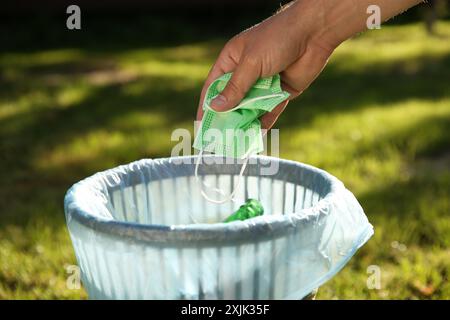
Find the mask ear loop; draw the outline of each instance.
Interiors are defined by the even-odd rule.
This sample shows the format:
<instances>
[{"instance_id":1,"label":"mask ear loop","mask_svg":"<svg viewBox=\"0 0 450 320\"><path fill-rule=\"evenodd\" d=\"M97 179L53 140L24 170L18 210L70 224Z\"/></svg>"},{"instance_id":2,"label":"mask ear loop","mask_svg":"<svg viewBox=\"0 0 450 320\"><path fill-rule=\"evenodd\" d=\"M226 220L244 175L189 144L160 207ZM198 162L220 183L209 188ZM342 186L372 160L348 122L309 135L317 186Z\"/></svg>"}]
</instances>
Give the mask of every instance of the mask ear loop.
<instances>
[{"instance_id":1,"label":"mask ear loop","mask_svg":"<svg viewBox=\"0 0 450 320\"><path fill-rule=\"evenodd\" d=\"M240 171L239 175L238 180L235 185L232 192L228 195L224 193L221 189L215 187L208 184L199 178L198 173L198 168L203 154L203 150L201 150L198 156L198 159L195 166L195 177L198 183L202 185L200 187L202 196L208 201L217 204L221 204L225 203L229 201L234 201L234 197L240 185L242 178L244 172L248 163L249 157L250 156L246 156L246 157ZM208 188L220 194L226 198L219 200L213 199L208 196L205 192L203 188L204 187Z\"/></svg>"}]
</instances>

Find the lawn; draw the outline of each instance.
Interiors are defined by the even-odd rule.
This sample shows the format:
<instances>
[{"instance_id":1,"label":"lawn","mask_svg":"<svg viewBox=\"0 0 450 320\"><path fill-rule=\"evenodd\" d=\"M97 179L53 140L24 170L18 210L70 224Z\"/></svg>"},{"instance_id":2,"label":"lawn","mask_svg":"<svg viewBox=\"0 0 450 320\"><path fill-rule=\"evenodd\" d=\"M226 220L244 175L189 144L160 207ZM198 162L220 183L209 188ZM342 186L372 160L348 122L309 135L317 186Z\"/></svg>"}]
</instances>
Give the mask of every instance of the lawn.
<instances>
[{"instance_id":1,"label":"lawn","mask_svg":"<svg viewBox=\"0 0 450 320\"><path fill-rule=\"evenodd\" d=\"M87 298L84 289L69 290L66 285L66 267L76 262L64 220L63 199L66 190L75 182L96 172L138 159L168 156L176 143L169 139L174 128L185 127L191 129L202 82L226 38L207 35L197 38L188 26L170 29L171 35L179 42L161 39L152 44L137 23L112 36L89 33L87 41L73 47L67 38L65 44L39 47L39 39L32 40L36 47L24 49L18 45L0 51L0 220L0 299L32 298ZM437 36L427 36L422 24L390 25L363 34L339 47L322 75L300 98L290 104L278 123L280 130L280 156L318 166L340 178L359 200L375 229L375 234L342 271L319 290L318 299L450 299L450 132L450 21L437 24ZM377 265L381 272L381 290L371 290L367 288L368 266ZM14 42L29 41L25 32L15 34Z\"/></svg>"}]
</instances>

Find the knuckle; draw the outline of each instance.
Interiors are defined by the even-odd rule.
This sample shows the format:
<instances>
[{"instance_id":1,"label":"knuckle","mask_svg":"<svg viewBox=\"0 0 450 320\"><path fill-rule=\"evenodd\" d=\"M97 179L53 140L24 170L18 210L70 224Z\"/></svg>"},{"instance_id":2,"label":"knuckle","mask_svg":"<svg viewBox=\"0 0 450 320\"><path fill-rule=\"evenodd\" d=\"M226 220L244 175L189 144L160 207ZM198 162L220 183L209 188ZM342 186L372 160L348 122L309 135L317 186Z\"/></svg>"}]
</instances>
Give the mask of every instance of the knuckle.
<instances>
[{"instance_id":1,"label":"knuckle","mask_svg":"<svg viewBox=\"0 0 450 320\"><path fill-rule=\"evenodd\" d=\"M224 54L230 51L234 46L234 44L232 40L229 40L224 46L221 52L223 54Z\"/></svg>"},{"instance_id":2,"label":"knuckle","mask_svg":"<svg viewBox=\"0 0 450 320\"><path fill-rule=\"evenodd\" d=\"M244 95L244 93L241 86L234 80L230 80L228 83L227 88L229 93L230 93L235 97L239 97L243 95Z\"/></svg>"},{"instance_id":3,"label":"knuckle","mask_svg":"<svg viewBox=\"0 0 450 320\"><path fill-rule=\"evenodd\" d=\"M242 34L237 34L233 36L228 42L228 43L233 45L234 44L242 43L243 41L243 39Z\"/></svg>"},{"instance_id":4,"label":"knuckle","mask_svg":"<svg viewBox=\"0 0 450 320\"><path fill-rule=\"evenodd\" d=\"M227 52L232 50L238 46L240 40L238 36L234 36L234 37L227 41L223 48L223 51Z\"/></svg>"},{"instance_id":5,"label":"knuckle","mask_svg":"<svg viewBox=\"0 0 450 320\"><path fill-rule=\"evenodd\" d=\"M244 64L250 67L255 68L259 68L260 64L260 59L256 55L249 53L244 56L242 60L242 64Z\"/></svg>"}]
</instances>

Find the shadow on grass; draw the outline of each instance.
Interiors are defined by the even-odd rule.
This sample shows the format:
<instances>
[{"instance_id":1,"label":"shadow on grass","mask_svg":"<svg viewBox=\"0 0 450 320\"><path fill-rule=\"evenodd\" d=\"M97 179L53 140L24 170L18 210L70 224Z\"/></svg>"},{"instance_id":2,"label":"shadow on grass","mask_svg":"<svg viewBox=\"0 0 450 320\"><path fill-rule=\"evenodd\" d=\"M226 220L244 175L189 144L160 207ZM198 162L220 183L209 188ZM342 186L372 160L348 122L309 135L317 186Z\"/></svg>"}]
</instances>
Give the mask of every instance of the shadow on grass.
<instances>
[{"instance_id":1,"label":"shadow on grass","mask_svg":"<svg viewBox=\"0 0 450 320\"><path fill-rule=\"evenodd\" d=\"M308 90L297 99L289 104L288 116L281 116L278 123L278 127L300 127L309 123L320 113L339 113L352 111L371 105L390 107L391 105L405 100L414 99L439 100L450 96L448 76L450 72L450 54L434 59L422 58L414 61L415 67L413 72L407 71L407 62L399 64L374 64L362 70L339 70L338 64L330 64Z\"/></svg>"},{"instance_id":2,"label":"shadow on grass","mask_svg":"<svg viewBox=\"0 0 450 320\"><path fill-rule=\"evenodd\" d=\"M390 240L425 246L447 248L450 244L450 221L448 217L448 187L450 183L450 135L448 135L448 129L450 125L450 118L431 117L418 122L402 131L396 131L395 134L384 135L370 144L357 148L350 157L357 159L369 154L376 154L378 158L388 157L384 153L387 149L394 148L400 150L413 150L412 154L403 154L403 166L391 183L371 189L367 193L358 194L358 199L373 224L382 228L386 238L396 237ZM374 178L367 177L368 182Z\"/></svg>"},{"instance_id":3,"label":"shadow on grass","mask_svg":"<svg viewBox=\"0 0 450 320\"><path fill-rule=\"evenodd\" d=\"M59 214L58 223L63 224L62 213L62 200L66 189L74 182L87 175L92 167L82 160L67 167L55 166L45 170L36 169L34 161L36 157L57 147L65 145L81 135L99 129L134 132L132 126L127 129L117 127L117 122L132 112L150 112L162 114L164 122L154 125L160 129L176 128L194 118L201 82L170 77L139 76L123 82L91 86L84 97L79 101L63 108L31 108L25 112L3 117L0 121L0 166L8 169L8 174L0 178L0 197L12 200L0 203L0 227L12 222L25 223L28 217L46 212L47 219ZM280 118L279 127L302 128L322 113L343 113L373 105L388 107L395 103L411 99L437 100L449 97L447 74L450 70L450 55L434 60L422 59L417 61L413 73L409 72L406 65L374 65L363 70L342 70L336 65L329 65L320 77L304 95L290 105L286 115ZM397 183L361 196L361 201L367 208L368 212L378 212L399 217L433 199L432 186L413 179L404 183ZM19 86L39 88L51 96L56 95L60 87L59 79L63 84L84 77L86 73L115 69L115 64L105 60L104 64L86 59L76 63L49 64L44 66L32 66L23 70L24 74L32 78ZM436 151L449 148L447 129L449 119L432 119L427 123L420 123L409 131L395 137L386 136L368 149L364 146L357 150L355 155L375 149L386 143L408 143L408 137L421 130L437 126L439 134L431 136L427 143ZM140 158L168 155L171 150L159 149L150 154L146 151L129 152L125 142L86 161L95 162L110 156L114 163L124 163ZM0 88L0 97L20 98L23 90L14 91L18 83L4 79L5 85ZM55 84L47 85L39 81L50 74L59 76ZM425 228L420 233L421 243L430 244L425 235L432 231ZM127 91L133 84L145 89L137 93ZM407 219L426 219L421 216L413 216ZM154 136L154 139L169 139L169 137ZM127 51L121 47L115 54ZM30 210L32 206L40 209L36 211ZM48 202L51 210L45 210Z\"/></svg>"},{"instance_id":4,"label":"shadow on grass","mask_svg":"<svg viewBox=\"0 0 450 320\"><path fill-rule=\"evenodd\" d=\"M16 148L30 150L44 146L50 147L65 143L82 132L86 133L95 128L108 128L109 124L130 112L139 111L150 111L164 114L168 124L174 128L180 123L194 118L201 82L191 82L186 85L186 80L172 77L142 77L121 83L91 87L87 95L82 101L67 108L38 109L28 111L26 115L21 113L0 119L0 135L5 136L10 135L19 142ZM383 106L387 107L401 101L411 99L439 100L450 96L445 77L446 70L450 71L450 55L440 59L441 68L431 73L427 62L423 63L412 76L398 71L398 66L381 68L375 65L364 72L356 71L338 71L334 65L329 65L323 75L297 100L292 102L287 113L289 116L280 117L279 127L300 127L308 124L321 113L339 113L351 111L371 105ZM75 70L81 75L90 71L114 68L110 66L95 66L89 63L81 65L64 64L52 66L41 73L34 67L30 72L37 78L49 72L63 76L69 73L73 75ZM130 94L126 88L138 84L142 91L138 94ZM6 96L10 93L0 89L0 96ZM35 143L30 147L28 138L32 138ZM51 95L53 89L46 87ZM30 121L24 121L25 116Z\"/></svg>"},{"instance_id":5,"label":"shadow on grass","mask_svg":"<svg viewBox=\"0 0 450 320\"><path fill-rule=\"evenodd\" d=\"M413 245L446 248L450 245L450 225L448 219L448 204L445 199L448 191L440 186L449 185L450 175L441 173L428 177L420 176L386 185L380 189L372 190L368 193L359 195L358 199L368 215L371 222L375 225L375 230L379 225L385 234L385 238Z\"/></svg>"}]
</instances>

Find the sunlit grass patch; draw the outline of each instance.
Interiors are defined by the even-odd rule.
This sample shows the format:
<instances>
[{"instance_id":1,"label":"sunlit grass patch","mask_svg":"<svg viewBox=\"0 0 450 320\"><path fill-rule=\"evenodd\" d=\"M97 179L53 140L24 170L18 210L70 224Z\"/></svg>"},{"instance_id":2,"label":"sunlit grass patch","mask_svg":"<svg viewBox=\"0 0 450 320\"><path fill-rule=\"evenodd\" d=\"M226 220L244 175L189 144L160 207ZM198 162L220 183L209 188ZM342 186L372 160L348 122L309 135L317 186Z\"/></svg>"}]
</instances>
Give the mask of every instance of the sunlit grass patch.
<instances>
[{"instance_id":1,"label":"sunlit grass patch","mask_svg":"<svg viewBox=\"0 0 450 320\"><path fill-rule=\"evenodd\" d=\"M375 235L339 274L319 290L319 298L437 299L450 297L449 279L450 211L448 192L450 188L450 97L448 77L450 73L450 22L438 24L438 37L428 37L420 24L384 27L362 34L338 48L324 72L304 94L290 104L279 120L281 157L308 163L323 168L341 179L357 197L375 228ZM226 39L213 39L182 45L161 44L149 47L145 35L136 35L142 38L142 46L103 48L101 35L92 35L102 48L56 49L38 51L0 53L1 78L0 95L0 166L5 170L0 179L0 209L0 298L87 298L84 290L68 290L66 266L76 263L63 215L63 196L70 185L98 171L143 158L166 157L178 141L171 141L171 134L175 128L186 128L191 132L203 80ZM382 273L381 290L369 290L366 284L369 265L379 266Z\"/></svg>"},{"instance_id":2,"label":"sunlit grass patch","mask_svg":"<svg viewBox=\"0 0 450 320\"><path fill-rule=\"evenodd\" d=\"M429 36L423 26L418 24L392 27L390 26L383 26L381 30L370 30L346 42L337 49L331 59L332 63L336 62L336 67L343 70L351 69L360 72L365 72L365 67L379 69L392 67L399 68L405 72L412 74L420 67L421 63L426 62L433 64L437 67L440 59L449 59L448 54L450 47L450 32L447 23L438 23L437 28L439 36Z\"/></svg>"}]
</instances>

